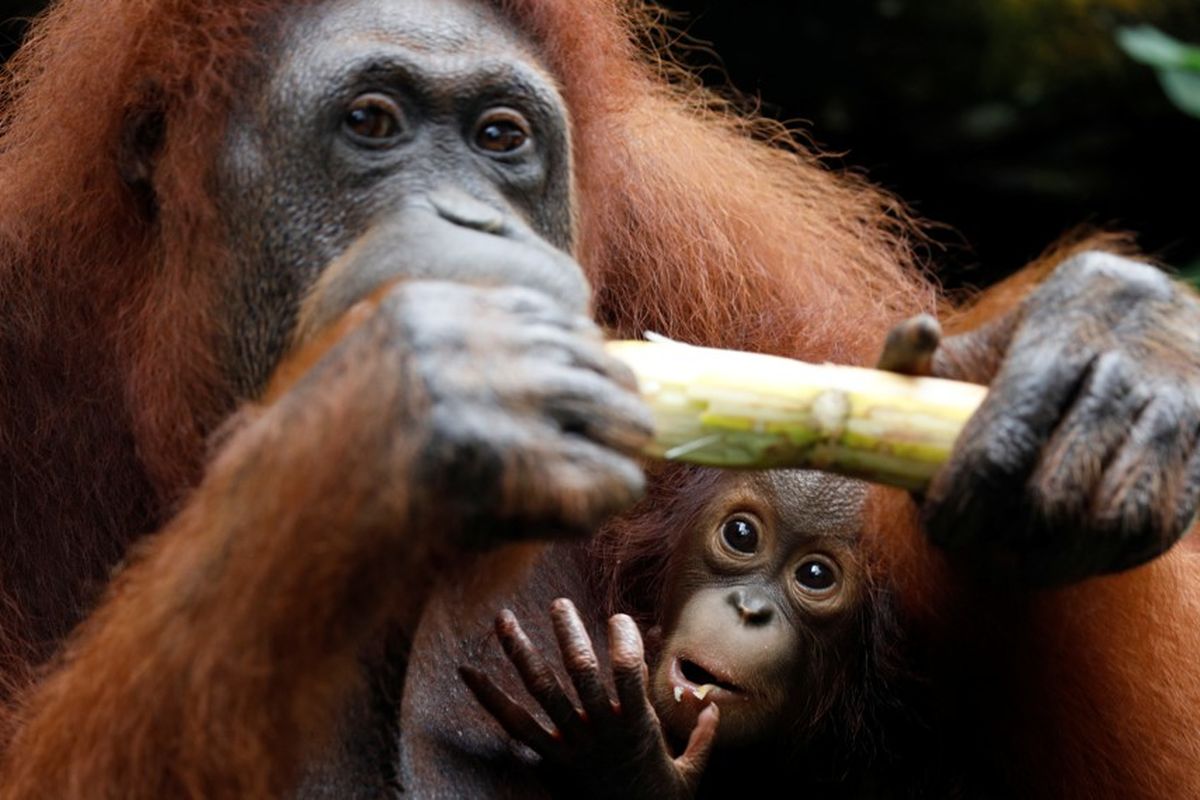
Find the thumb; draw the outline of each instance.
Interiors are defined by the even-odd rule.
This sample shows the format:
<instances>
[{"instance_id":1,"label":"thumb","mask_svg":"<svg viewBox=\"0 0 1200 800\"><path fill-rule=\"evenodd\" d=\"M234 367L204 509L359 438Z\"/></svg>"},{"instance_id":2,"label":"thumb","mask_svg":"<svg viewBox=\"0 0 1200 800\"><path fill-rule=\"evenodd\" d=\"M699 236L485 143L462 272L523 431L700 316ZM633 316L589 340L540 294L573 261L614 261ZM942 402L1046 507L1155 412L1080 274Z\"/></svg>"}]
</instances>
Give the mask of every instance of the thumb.
<instances>
[{"instance_id":1,"label":"thumb","mask_svg":"<svg viewBox=\"0 0 1200 800\"><path fill-rule=\"evenodd\" d=\"M932 358L931 374L936 377L965 381L982 385L989 385L1002 366L1016 330L1022 318L1018 310L967 331L942 338Z\"/></svg>"},{"instance_id":2,"label":"thumb","mask_svg":"<svg viewBox=\"0 0 1200 800\"><path fill-rule=\"evenodd\" d=\"M926 376L932 373L932 361L941 341L942 335L940 326L935 318L927 314L922 314L902 321L894 326L887 335L882 352L876 364L876 369L917 376Z\"/></svg>"},{"instance_id":3,"label":"thumb","mask_svg":"<svg viewBox=\"0 0 1200 800\"><path fill-rule=\"evenodd\" d=\"M719 720L719 708L711 703L702 710L690 735L684 753L673 761L689 792L694 793L697 789L713 747Z\"/></svg>"}]
</instances>

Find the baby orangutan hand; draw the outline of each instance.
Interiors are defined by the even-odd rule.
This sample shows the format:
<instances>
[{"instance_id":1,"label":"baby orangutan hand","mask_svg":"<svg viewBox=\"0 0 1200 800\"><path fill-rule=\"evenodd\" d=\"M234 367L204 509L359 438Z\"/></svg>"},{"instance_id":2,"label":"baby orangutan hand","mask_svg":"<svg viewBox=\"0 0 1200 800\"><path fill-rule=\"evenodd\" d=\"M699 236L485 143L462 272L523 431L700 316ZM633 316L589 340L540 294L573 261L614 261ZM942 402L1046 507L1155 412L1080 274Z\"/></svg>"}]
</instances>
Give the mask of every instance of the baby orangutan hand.
<instances>
[{"instance_id":1,"label":"baby orangutan hand","mask_svg":"<svg viewBox=\"0 0 1200 800\"><path fill-rule=\"evenodd\" d=\"M673 759L659 720L647 694L647 669L642 638L634 621L625 614L614 615L609 621L610 661L616 697L613 701L588 633L572 601L560 597L552 603L550 616L564 664L583 709L573 701L554 667L539 653L511 611L504 610L496 617L497 636L529 693L553 723L549 729L525 706L513 698L484 673L468 666L460 667L461 677L482 705L512 737L538 753L558 796L668 800L693 797L709 756L717 730L718 708L710 704L700 715L681 756Z\"/></svg>"}]
</instances>

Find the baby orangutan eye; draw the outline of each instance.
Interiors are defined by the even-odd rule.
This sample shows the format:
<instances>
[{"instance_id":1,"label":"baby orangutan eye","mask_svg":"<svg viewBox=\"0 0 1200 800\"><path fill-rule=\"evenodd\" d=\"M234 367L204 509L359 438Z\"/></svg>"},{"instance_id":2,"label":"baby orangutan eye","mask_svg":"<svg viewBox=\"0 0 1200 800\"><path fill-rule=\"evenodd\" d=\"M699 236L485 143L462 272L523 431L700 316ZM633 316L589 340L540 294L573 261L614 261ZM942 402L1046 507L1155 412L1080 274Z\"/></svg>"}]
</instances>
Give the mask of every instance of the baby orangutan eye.
<instances>
[{"instance_id":1,"label":"baby orangutan eye","mask_svg":"<svg viewBox=\"0 0 1200 800\"><path fill-rule=\"evenodd\" d=\"M816 595L827 595L835 589L839 580L839 575L836 568L827 559L811 557L804 560L797 568L795 574L796 581L805 592Z\"/></svg>"},{"instance_id":2,"label":"baby orangutan eye","mask_svg":"<svg viewBox=\"0 0 1200 800\"><path fill-rule=\"evenodd\" d=\"M722 525L722 537L726 545L737 553L752 554L757 551L759 540L759 534L757 526L753 521L743 517L732 517Z\"/></svg>"}]
</instances>

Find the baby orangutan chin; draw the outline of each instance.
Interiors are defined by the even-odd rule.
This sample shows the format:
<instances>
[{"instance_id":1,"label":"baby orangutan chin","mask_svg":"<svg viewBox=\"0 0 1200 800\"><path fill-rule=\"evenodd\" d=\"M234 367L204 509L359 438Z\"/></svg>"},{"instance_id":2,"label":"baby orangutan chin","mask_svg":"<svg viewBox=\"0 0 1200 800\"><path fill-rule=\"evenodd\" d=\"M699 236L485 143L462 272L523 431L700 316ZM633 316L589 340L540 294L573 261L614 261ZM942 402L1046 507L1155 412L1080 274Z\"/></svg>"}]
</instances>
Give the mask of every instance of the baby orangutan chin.
<instances>
[{"instance_id":1,"label":"baby orangutan chin","mask_svg":"<svg viewBox=\"0 0 1200 800\"><path fill-rule=\"evenodd\" d=\"M808 786L831 780L846 790L845 755L855 750L874 707L886 646L887 603L873 584L860 547L864 485L811 471L780 471L713 474L706 500L680 519L682 530L660 532L677 542L667 557L657 613L649 620L649 669L637 623L625 613L611 616L608 633L614 702L584 620L569 599L556 600L549 611L564 665L579 698L577 707L552 666L538 651L511 612L502 610L495 623L498 637L527 690L553 724L549 728L481 671L463 666L462 675L474 694L511 736L539 754L557 795L667 799L744 789L764 775L776 786L797 768Z\"/></svg>"}]
</instances>

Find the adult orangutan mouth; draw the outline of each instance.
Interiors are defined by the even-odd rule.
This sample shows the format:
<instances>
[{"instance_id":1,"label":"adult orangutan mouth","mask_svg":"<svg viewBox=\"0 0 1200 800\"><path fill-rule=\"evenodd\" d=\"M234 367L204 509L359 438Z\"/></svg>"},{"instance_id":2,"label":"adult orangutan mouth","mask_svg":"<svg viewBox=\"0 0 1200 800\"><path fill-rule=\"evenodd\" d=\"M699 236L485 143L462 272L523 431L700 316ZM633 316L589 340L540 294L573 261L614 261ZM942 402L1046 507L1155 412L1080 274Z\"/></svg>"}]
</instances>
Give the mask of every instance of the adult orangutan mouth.
<instances>
[{"instance_id":1,"label":"adult orangutan mouth","mask_svg":"<svg viewBox=\"0 0 1200 800\"><path fill-rule=\"evenodd\" d=\"M682 702L686 696L690 696L703 703L728 701L736 699L745 699L747 692L729 678L689 657L680 655L673 659L670 671L670 677L674 692L674 698L677 703Z\"/></svg>"}]
</instances>

